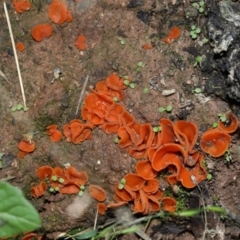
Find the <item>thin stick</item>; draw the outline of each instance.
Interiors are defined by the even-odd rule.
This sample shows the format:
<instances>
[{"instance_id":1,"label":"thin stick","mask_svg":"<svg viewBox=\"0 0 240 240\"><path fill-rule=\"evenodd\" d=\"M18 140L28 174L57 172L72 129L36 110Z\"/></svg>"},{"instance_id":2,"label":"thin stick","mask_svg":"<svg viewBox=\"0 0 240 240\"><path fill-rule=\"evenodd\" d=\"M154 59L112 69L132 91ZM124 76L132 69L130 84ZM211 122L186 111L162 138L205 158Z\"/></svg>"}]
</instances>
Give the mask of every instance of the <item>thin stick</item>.
<instances>
[{"instance_id":1,"label":"thin stick","mask_svg":"<svg viewBox=\"0 0 240 240\"><path fill-rule=\"evenodd\" d=\"M15 43L13 35L10 21L7 8L6 5L5 1L3 4L8 26L11 40L12 44L12 46L14 54L16 65L19 79L21 90L23 100L24 108L28 108L26 106L26 100L23 86L21 74L19 64L18 57L17 55Z\"/></svg>"},{"instance_id":2,"label":"thin stick","mask_svg":"<svg viewBox=\"0 0 240 240\"><path fill-rule=\"evenodd\" d=\"M83 98L84 93L88 82L89 76L88 74L86 78L81 92L80 95L78 102L77 109L75 115L77 115L80 107L81 102Z\"/></svg>"}]
</instances>

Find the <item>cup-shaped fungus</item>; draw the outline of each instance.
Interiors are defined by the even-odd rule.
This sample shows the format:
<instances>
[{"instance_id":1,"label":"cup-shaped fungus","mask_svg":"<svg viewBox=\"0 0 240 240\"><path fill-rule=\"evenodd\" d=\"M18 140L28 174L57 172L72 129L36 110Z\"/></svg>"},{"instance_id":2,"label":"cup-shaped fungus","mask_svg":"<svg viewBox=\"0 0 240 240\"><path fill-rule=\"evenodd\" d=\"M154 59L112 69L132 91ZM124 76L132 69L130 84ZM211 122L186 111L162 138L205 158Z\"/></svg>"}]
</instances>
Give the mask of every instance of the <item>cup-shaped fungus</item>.
<instances>
[{"instance_id":1,"label":"cup-shaped fungus","mask_svg":"<svg viewBox=\"0 0 240 240\"><path fill-rule=\"evenodd\" d=\"M169 197L165 197L161 199L162 206L163 210L170 212L175 212L177 207L177 201L173 198Z\"/></svg>"},{"instance_id":2,"label":"cup-shaped fungus","mask_svg":"<svg viewBox=\"0 0 240 240\"><path fill-rule=\"evenodd\" d=\"M143 188L143 191L146 193L153 193L157 192L157 191L159 187L159 180L157 179L149 179L151 180L147 180Z\"/></svg>"},{"instance_id":3,"label":"cup-shaped fungus","mask_svg":"<svg viewBox=\"0 0 240 240\"><path fill-rule=\"evenodd\" d=\"M45 192L47 188L47 186L46 182L42 181L41 181L39 185L36 186L31 188L31 195L35 198L41 197Z\"/></svg>"},{"instance_id":4,"label":"cup-shaped fungus","mask_svg":"<svg viewBox=\"0 0 240 240\"><path fill-rule=\"evenodd\" d=\"M45 165L46 166L42 166L37 169L37 175L40 180L43 180L51 177L53 172L53 168L51 166Z\"/></svg>"},{"instance_id":5,"label":"cup-shaped fungus","mask_svg":"<svg viewBox=\"0 0 240 240\"><path fill-rule=\"evenodd\" d=\"M27 0L13 0L13 5L16 12L21 13L25 10L25 11L29 10L31 6L31 2Z\"/></svg>"},{"instance_id":6,"label":"cup-shaped fungus","mask_svg":"<svg viewBox=\"0 0 240 240\"><path fill-rule=\"evenodd\" d=\"M62 133L57 129L57 125L51 125L47 127L47 133L50 137L51 142L58 142L62 140Z\"/></svg>"},{"instance_id":7,"label":"cup-shaped fungus","mask_svg":"<svg viewBox=\"0 0 240 240\"><path fill-rule=\"evenodd\" d=\"M221 130L226 132L230 134L235 132L238 129L239 123L237 116L231 113L231 112L227 114L226 115L226 121L224 122L220 121L218 124L218 128Z\"/></svg>"},{"instance_id":8,"label":"cup-shaped fungus","mask_svg":"<svg viewBox=\"0 0 240 240\"><path fill-rule=\"evenodd\" d=\"M227 150L229 146L231 139L230 135L225 132L218 129L211 129L207 131L203 133L203 134L200 141L200 146L203 151L207 153L213 157L219 157L223 155Z\"/></svg>"},{"instance_id":9,"label":"cup-shaped fungus","mask_svg":"<svg viewBox=\"0 0 240 240\"><path fill-rule=\"evenodd\" d=\"M95 199L99 201L100 202L101 202L105 201L106 197L106 191L102 188L100 186L94 185L90 185L89 188L90 195Z\"/></svg>"},{"instance_id":10,"label":"cup-shaped fungus","mask_svg":"<svg viewBox=\"0 0 240 240\"><path fill-rule=\"evenodd\" d=\"M85 45L86 39L87 38L83 35L79 35L75 43L75 46L80 50L85 50L86 48L86 43Z\"/></svg>"},{"instance_id":11,"label":"cup-shaped fungus","mask_svg":"<svg viewBox=\"0 0 240 240\"><path fill-rule=\"evenodd\" d=\"M147 180L152 179L156 177L158 172L153 169L150 161L148 160L145 160L137 162L136 166L135 167L136 171L142 178Z\"/></svg>"},{"instance_id":12,"label":"cup-shaped fungus","mask_svg":"<svg viewBox=\"0 0 240 240\"><path fill-rule=\"evenodd\" d=\"M20 52L22 52L25 48L24 44L20 42L17 42L16 45L16 49Z\"/></svg>"},{"instance_id":13,"label":"cup-shaped fungus","mask_svg":"<svg viewBox=\"0 0 240 240\"><path fill-rule=\"evenodd\" d=\"M57 24L61 24L66 21L68 14L68 10L66 4L63 2L58 1L60 0L54 0L49 7L49 11L48 13L49 17L52 21L53 22Z\"/></svg>"},{"instance_id":14,"label":"cup-shaped fungus","mask_svg":"<svg viewBox=\"0 0 240 240\"><path fill-rule=\"evenodd\" d=\"M51 36L52 34L53 29L51 25L49 24L40 24L35 26L34 26L32 30L31 29L31 34L34 40L39 42L43 40L43 38L47 38Z\"/></svg>"},{"instance_id":15,"label":"cup-shaped fungus","mask_svg":"<svg viewBox=\"0 0 240 240\"><path fill-rule=\"evenodd\" d=\"M126 179L126 183L125 185L129 187L132 191L139 191L144 185L146 181L142 177L137 174L130 173L124 176L125 181Z\"/></svg>"}]
</instances>

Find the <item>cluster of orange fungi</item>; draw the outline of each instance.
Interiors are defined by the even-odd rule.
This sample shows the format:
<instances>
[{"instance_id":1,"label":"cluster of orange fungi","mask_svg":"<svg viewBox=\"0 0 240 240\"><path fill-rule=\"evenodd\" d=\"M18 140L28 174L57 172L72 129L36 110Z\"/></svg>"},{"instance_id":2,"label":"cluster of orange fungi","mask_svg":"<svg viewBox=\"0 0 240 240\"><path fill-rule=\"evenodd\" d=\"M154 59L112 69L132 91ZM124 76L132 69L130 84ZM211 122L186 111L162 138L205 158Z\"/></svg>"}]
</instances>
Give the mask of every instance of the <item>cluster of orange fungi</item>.
<instances>
[{"instance_id":1,"label":"cluster of orange fungi","mask_svg":"<svg viewBox=\"0 0 240 240\"><path fill-rule=\"evenodd\" d=\"M181 32L180 28L179 28L176 26L174 26L169 32L167 36L164 38L163 39L164 42L169 44L173 43L173 40L178 38L180 36Z\"/></svg>"},{"instance_id":2,"label":"cluster of orange fungi","mask_svg":"<svg viewBox=\"0 0 240 240\"><path fill-rule=\"evenodd\" d=\"M46 166L42 166L37 169L36 173L38 177L41 181L38 185L31 188L31 195L35 198L41 197L46 191L48 189L53 192L59 192L65 194L75 194L80 192L83 185L84 187L88 181L88 177L87 173L83 171L79 172L72 166L69 166L69 167L65 169L58 167L52 168L51 166L45 165Z\"/></svg>"},{"instance_id":3,"label":"cluster of orange fungi","mask_svg":"<svg viewBox=\"0 0 240 240\"><path fill-rule=\"evenodd\" d=\"M106 206L103 202L106 197L104 190L97 186L93 185L89 188L90 193L98 202L98 206L99 213L104 214L107 208L115 207L130 203L134 213L139 213L147 214L158 211L161 209L172 212L176 210L176 200L170 197L165 197L159 181L159 174L164 173L165 180L171 185L179 184L189 189L193 188L202 181L206 179L207 173L203 163L204 159L203 153L199 150L195 148L198 137L198 129L195 123L188 121L180 120L175 123L168 119L164 118L160 119L159 124L161 131L154 132L152 126L148 123L142 123L136 122L134 117L118 102L124 99L124 90L126 87L123 79L115 74L112 74L104 80L98 82L94 90L85 97L84 103L81 113L84 122L79 119L74 119L63 126L63 134L58 130L56 125L47 126L47 132L52 142L56 142L61 141L64 135L67 142L71 142L75 144L79 144L83 141L92 139L91 133L93 128L97 126L102 129L106 134L118 134L118 146L123 149L132 157L139 160L135 167L135 173L128 173L123 177L124 183L121 188L116 184L113 198L115 202L111 202ZM37 171L37 175L41 181L39 185L33 188L31 192L34 197L41 197L47 188L52 187L62 193L72 194L81 191L81 186L87 184L87 176L85 172L79 172L73 167L62 169L58 167L42 166ZM230 134L236 131L239 123L237 117L231 113L226 114L226 122L218 122L218 128L210 129L203 133L200 140L200 146L203 151L214 157L222 156L228 148L231 140ZM28 142L23 139L18 146L20 151L19 156L22 156L35 150L35 143L32 141ZM102 194L102 197L96 196L96 193ZM49 186L44 181L48 179Z\"/></svg>"},{"instance_id":4,"label":"cluster of orange fungi","mask_svg":"<svg viewBox=\"0 0 240 240\"><path fill-rule=\"evenodd\" d=\"M21 13L24 11L25 11L29 10L31 6L31 2L27 0L13 0L13 4L14 8L16 11L16 12Z\"/></svg>"},{"instance_id":5,"label":"cluster of orange fungi","mask_svg":"<svg viewBox=\"0 0 240 240\"><path fill-rule=\"evenodd\" d=\"M53 2L49 5L48 14L49 17L52 22L56 24L62 24L65 22L71 22L73 19L71 12L67 7L66 3L60 0L53 0ZM32 38L36 41L39 42L46 38L50 37L52 34L53 30L52 26L48 23L43 23L45 24L39 24L33 27L31 31ZM21 13L25 10L29 10L31 6L31 4L30 0L13 0L13 5L16 12ZM86 39L84 35L79 35L75 43L76 47L81 50L85 50L86 48ZM16 45L16 47L20 52L23 51L25 47L22 43L20 43Z\"/></svg>"}]
</instances>

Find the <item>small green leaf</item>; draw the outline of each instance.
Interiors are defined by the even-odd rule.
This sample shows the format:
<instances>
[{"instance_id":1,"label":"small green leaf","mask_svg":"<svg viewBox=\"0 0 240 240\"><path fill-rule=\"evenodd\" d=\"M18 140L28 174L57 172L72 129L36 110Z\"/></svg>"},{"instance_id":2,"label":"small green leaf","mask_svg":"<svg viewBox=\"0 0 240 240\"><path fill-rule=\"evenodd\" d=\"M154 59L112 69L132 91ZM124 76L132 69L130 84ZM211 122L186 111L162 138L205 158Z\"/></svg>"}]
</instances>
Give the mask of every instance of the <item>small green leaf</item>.
<instances>
[{"instance_id":1,"label":"small green leaf","mask_svg":"<svg viewBox=\"0 0 240 240\"><path fill-rule=\"evenodd\" d=\"M222 213L226 213L225 209L218 206L207 206L206 209L214 212Z\"/></svg>"},{"instance_id":2,"label":"small green leaf","mask_svg":"<svg viewBox=\"0 0 240 240\"><path fill-rule=\"evenodd\" d=\"M2 157L6 154L4 152L0 152L0 159L2 159Z\"/></svg>"},{"instance_id":3,"label":"small green leaf","mask_svg":"<svg viewBox=\"0 0 240 240\"><path fill-rule=\"evenodd\" d=\"M14 105L11 109L12 112L15 112L17 109L16 105L15 107Z\"/></svg>"},{"instance_id":4,"label":"small green leaf","mask_svg":"<svg viewBox=\"0 0 240 240\"><path fill-rule=\"evenodd\" d=\"M202 92L202 89L200 88L196 88L195 87L194 92L198 94Z\"/></svg>"},{"instance_id":5,"label":"small green leaf","mask_svg":"<svg viewBox=\"0 0 240 240\"><path fill-rule=\"evenodd\" d=\"M153 127L153 132L159 132L159 128L160 127L157 126Z\"/></svg>"},{"instance_id":6,"label":"small green leaf","mask_svg":"<svg viewBox=\"0 0 240 240\"><path fill-rule=\"evenodd\" d=\"M199 63L202 61L202 56L197 56L195 60Z\"/></svg>"},{"instance_id":7,"label":"small green leaf","mask_svg":"<svg viewBox=\"0 0 240 240\"><path fill-rule=\"evenodd\" d=\"M59 187L55 187L54 189L57 193L59 191Z\"/></svg>"},{"instance_id":8,"label":"small green leaf","mask_svg":"<svg viewBox=\"0 0 240 240\"><path fill-rule=\"evenodd\" d=\"M24 107L23 110L24 112L25 110L25 112L29 110L29 108L28 107ZM84 104L84 103L83 102L83 104Z\"/></svg>"},{"instance_id":9,"label":"small green leaf","mask_svg":"<svg viewBox=\"0 0 240 240\"><path fill-rule=\"evenodd\" d=\"M78 193L79 196L83 196L84 193L83 190L80 190Z\"/></svg>"},{"instance_id":10,"label":"small green leaf","mask_svg":"<svg viewBox=\"0 0 240 240\"><path fill-rule=\"evenodd\" d=\"M54 188L52 187L48 189L50 190L49 191L53 193L54 192L55 192Z\"/></svg>"},{"instance_id":11,"label":"small green leaf","mask_svg":"<svg viewBox=\"0 0 240 240\"><path fill-rule=\"evenodd\" d=\"M207 174L207 180L209 180L209 182L212 178L212 174Z\"/></svg>"},{"instance_id":12,"label":"small green leaf","mask_svg":"<svg viewBox=\"0 0 240 240\"><path fill-rule=\"evenodd\" d=\"M160 107L159 109L158 107L158 111L161 113L165 111L166 109L164 107Z\"/></svg>"},{"instance_id":13,"label":"small green leaf","mask_svg":"<svg viewBox=\"0 0 240 240\"><path fill-rule=\"evenodd\" d=\"M196 8L198 8L198 4L197 3L193 3L192 6Z\"/></svg>"},{"instance_id":14,"label":"small green leaf","mask_svg":"<svg viewBox=\"0 0 240 240\"><path fill-rule=\"evenodd\" d=\"M81 185L80 188L80 190L84 191L85 190L85 186L83 185Z\"/></svg>"},{"instance_id":15,"label":"small green leaf","mask_svg":"<svg viewBox=\"0 0 240 240\"><path fill-rule=\"evenodd\" d=\"M116 97L114 97L113 100L114 102L118 102L118 98Z\"/></svg>"},{"instance_id":16,"label":"small green leaf","mask_svg":"<svg viewBox=\"0 0 240 240\"><path fill-rule=\"evenodd\" d=\"M120 140L117 136L114 140L115 143L118 144Z\"/></svg>"},{"instance_id":17,"label":"small green leaf","mask_svg":"<svg viewBox=\"0 0 240 240\"><path fill-rule=\"evenodd\" d=\"M124 178L123 177L120 181L121 184L125 185L126 183L126 179Z\"/></svg>"},{"instance_id":18,"label":"small green leaf","mask_svg":"<svg viewBox=\"0 0 240 240\"><path fill-rule=\"evenodd\" d=\"M142 65L144 64L140 61L141 62L138 62L137 66L140 67L144 66Z\"/></svg>"},{"instance_id":19,"label":"small green leaf","mask_svg":"<svg viewBox=\"0 0 240 240\"><path fill-rule=\"evenodd\" d=\"M118 185L118 189L121 190L124 188L124 184L119 183L121 184Z\"/></svg>"},{"instance_id":20,"label":"small green leaf","mask_svg":"<svg viewBox=\"0 0 240 240\"><path fill-rule=\"evenodd\" d=\"M53 181L57 181L58 179L58 177L54 175L51 177L52 182Z\"/></svg>"},{"instance_id":21,"label":"small green leaf","mask_svg":"<svg viewBox=\"0 0 240 240\"><path fill-rule=\"evenodd\" d=\"M192 39L196 39L197 38L197 34L195 34L195 31L191 36Z\"/></svg>"},{"instance_id":22,"label":"small green leaf","mask_svg":"<svg viewBox=\"0 0 240 240\"><path fill-rule=\"evenodd\" d=\"M41 220L38 213L34 207L26 200L21 190L13 186L6 182L0 181L0 197L1 201L0 208L0 223L1 221L0 230L0 238L11 237L14 235L26 232L35 230L41 226Z\"/></svg>"},{"instance_id":23,"label":"small green leaf","mask_svg":"<svg viewBox=\"0 0 240 240\"><path fill-rule=\"evenodd\" d=\"M193 24L191 27L191 30L195 30L196 28L195 24L194 26Z\"/></svg>"},{"instance_id":24,"label":"small green leaf","mask_svg":"<svg viewBox=\"0 0 240 240\"><path fill-rule=\"evenodd\" d=\"M126 75L124 75L123 78L127 80L130 78Z\"/></svg>"},{"instance_id":25,"label":"small green leaf","mask_svg":"<svg viewBox=\"0 0 240 240\"><path fill-rule=\"evenodd\" d=\"M129 86L132 90L133 89L135 88L135 84L134 83L130 83Z\"/></svg>"},{"instance_id":26,"label":"small green leaf","mask_svg":"<svg viewBox=\"0 0 240 240\"><path fill-rule=\"evenodd\" d=\"M64 183L64 179L63 178L59 178L58 181L60 183Z\"/></svg>"},{"instance_id":27,"label":"small green leaf","mask_svg":"<svg viewBox=\"0 0 240 240\"><path fill-rule=\"evenodd\" d=\"M222 122L226 122L226 118L227 119L225 114L224 114L220 116L220 121Z\"/></svg>"},{"instance_id":28,"label":"small green leaf","mask_svg":"<svg viewBox=\"0 0 240 240\"><path fill-rule=\"evenodd\" d=\"M198 209L194 210L196 209L191 209L193 210L187 210L175 213L178 215L176 216L186 217L190 217L194 216L200 212L200 210Z\"/></svg>"},{"instance_id":29,"label":"small green leaf","mask_svg":"<svg viewBox=\"0 0 240 240\"><path fill-rule=\"evenodd\" d=\"M123 41L122 39L120 42L121 45L124 45L125 43L124 39Z\"/></svg>"},{"instance_id":30,"label":"small green leaf","mask_svg":"<svg viewBox=\"0 0 240 240\"><path fill-rule=\"evenodd\" d=\"M16 107L18 111L22 109L23 109L23 105L22 104L18 104Z\"/></svg>"},{"instance_id":31,"label":"small green leaf","mask_svg":"<svg viewBox=\"0 0 240 240\"><path fill-rule=\"evenodd\" d=\"M170 105L169 104L166 108L167 113L168 112L171 112L172 110L172 106Z\"/></svg>"},{"instance_id":32,"label":"small green leaf","mask_svg":"<svg viewBox=\"0 0 240 240\"><path fill-rule=\"evenodd\" d=\"M196 28L195 32L198 34L202 31L201 30L200 28Z\"/></svg>"},{"instance_id":33,"label":"small green leaf","mask_svg":"<svg viewBox=\"0 0 240 240\"><path fill-rule=\"evenodd\" d=\"M124 84L128 86L130 84L129 80L125 79L127 80L124 80Z\"/></svg>"},{"instance_id":34,"label":"small green leaf","mask_svg":"<svg viewBox=\"0 0 240 240\"><path fill-rule=\"evenodd\" d=\"M199 4L202 8L205 4L203 1L200 1Z\"/></svg>"},{"instance_id":35,"label":"small green leaf","mask_svg":"<svg viewBox=\"0 0 240 240\"><path fill-rule=\"evenodd\" d=\"M215 121L212 125L212 128L216 128L218 125L217 121L216 123Z\"/></svg>"},{"instance_id":36,"label":"small green leaf","mask_svg":"<svg viewBox=\"0 0 240 240\"><path fill-rule=\"evenodd\" d=\"M199 10L200 13L203 13L204 12L204 8L202 7L200 7Z\"/></svg>"},{"instance_id":37,"label":"small green leaf","mask_svg":"<svg viewBox=\"0 0 240 240\"><path fill-rule=\"evenodd\" d=\"M144 88L143 91L144 94L147 94L149 92L149 88Z\"/></svg>"}]
</instances>

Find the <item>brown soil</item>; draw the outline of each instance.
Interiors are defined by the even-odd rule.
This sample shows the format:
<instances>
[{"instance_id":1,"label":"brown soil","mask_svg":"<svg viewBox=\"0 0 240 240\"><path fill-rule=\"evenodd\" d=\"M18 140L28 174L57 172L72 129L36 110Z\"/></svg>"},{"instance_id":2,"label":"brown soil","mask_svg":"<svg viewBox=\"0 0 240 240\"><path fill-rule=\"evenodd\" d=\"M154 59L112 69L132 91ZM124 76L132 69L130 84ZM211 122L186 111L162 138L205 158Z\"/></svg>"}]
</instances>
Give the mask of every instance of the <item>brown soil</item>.
<instances>
[{"instance_id":1,"label":"brown soil","mask_svg":"<svg viewBox=\"0 0 240 240\"><path fill-rule=\"evenodd\" d=\"M113 186L127 173L132 171L137 160L130 157L113 142L115 136L107 135L100 129L93 129L93 139L78 145L74 145L63 140L59 143L51 143L45 132L48 125L57 124L60 128L72 119L82 117L75 114L80 93L87 75L89 75L89 82L86 92L100 80L104 79L113 72L117 72L120 76L129 75L136 84L136 89L126 89L123 104L139 122L148 122L153 125L157 125L160 118L165 117L177 120L183 105L190 106L186 110L187 120L194 121L199 127L200 133L217 120L217 114L226 112L230 109L227 103L212 97L205 103L207 96L193 94L192 90L203 85L206 80L197 67L193 67L194 57L183 50L191 46L200 48L198 41L193 41L189 35L189 20L185 18L185 9L191 5L173 1L147 1L142 7L128 8L129 0L99 0L65 1L73 16L73 21L60 25L52 24L54 31L51 37L40 42L35 42L30 35L31 28L38 23L50 23L47 12L50 1L34 1L30 10L20 14L15 13L10 1L8 7L15 40L23 42L26 47L24 51L18 54L28 108L27 112L21 111L11 112L11 107L22 102L22 100L10 38L2 5L0 19L1 24L0 35L0 68L12 84L11 87L2 77L0 82L1 108L1 152L5 153L3 160L3 168L0 172L0 180L10 175L15 177L10 183L21 188L26 196L40 212L43 222L40 232L46 234L48 238L53 238L62 233L78 227L92 227L95 216L95 201L85 192L82 198L71 195L53 195L49 193L38 199L33 199L30 194L30 188L38 183L35 170L42 165L60 166L69 163L80 171L87 171L90 183L101 185L108 193L108 201L112 200ZM206 161L213 178L200 186L208 191L205 200L209 204L216 204L225 207L237 215L240 215L239 200L239 184L240 168L238 152L239 136L234 133L230 147L232 159L229 164L224 157L216 159L206 156ZM199 231L201 237L201 219L194 224L193 220L170 219L185 230L177 235L169 230L164 234L152 229L165 221L156 220L152 222L148 234L154 239L195 239ZM221 219L218 214L209 214L209 229L215 230L215 239L239 239L240 231L235 222ZM17 145L23 134L29 132L40 132L33 137L38 149L21 159L16 158L18 152ZM181 36L170 45L160 41L174 24L181 28ZM73 45L79 34L85 34L87 41L87 51L80 51ZM151 13L148 25L135 17L140 9ZM52 83L53 71L58 66L62 71L61 76ZM159 113L157 109L169 105L173 106L172 113ZM168 96L161 95L164 89L175 89L175 93ZM154 47L150 50L141 49L144 43L152 43ZM137 239L136 235L126 235L121 239ZM150 86L151 79L156 81L158 89ZM137 72L137 64L140 60L143 64L141 70ZM108 217L99 217L99 224L104 223ZM145 95L142 90L147 87L151 90ZM119 37L123 37L125 44L120 44ZM200 195L196 188L195 193Z\"/></svg>"}]
</instances>

